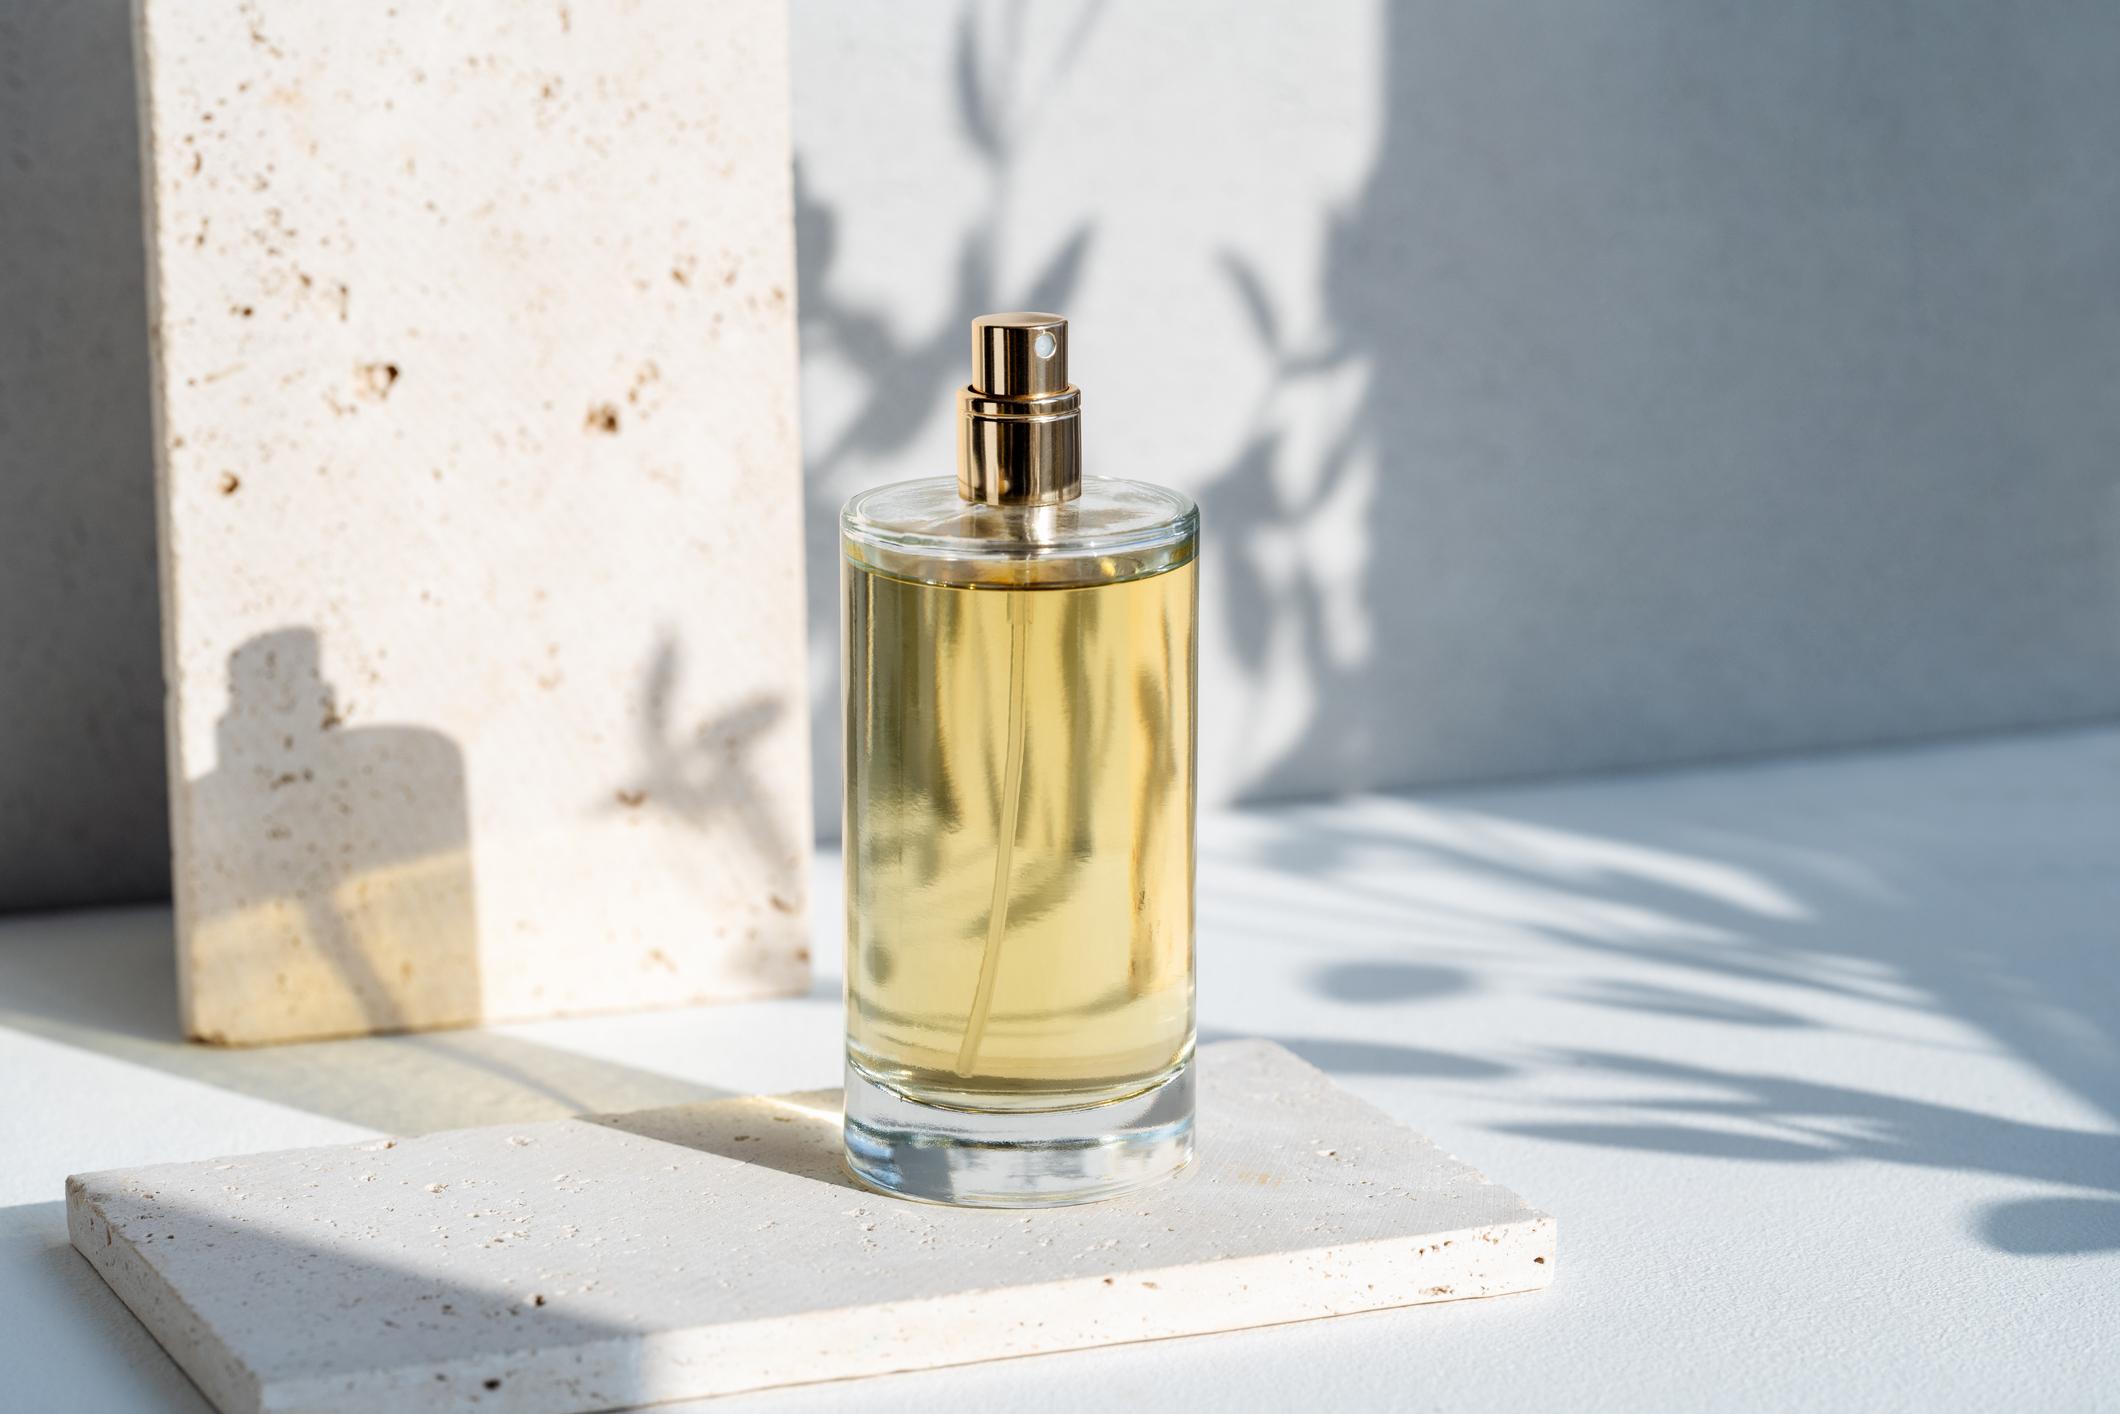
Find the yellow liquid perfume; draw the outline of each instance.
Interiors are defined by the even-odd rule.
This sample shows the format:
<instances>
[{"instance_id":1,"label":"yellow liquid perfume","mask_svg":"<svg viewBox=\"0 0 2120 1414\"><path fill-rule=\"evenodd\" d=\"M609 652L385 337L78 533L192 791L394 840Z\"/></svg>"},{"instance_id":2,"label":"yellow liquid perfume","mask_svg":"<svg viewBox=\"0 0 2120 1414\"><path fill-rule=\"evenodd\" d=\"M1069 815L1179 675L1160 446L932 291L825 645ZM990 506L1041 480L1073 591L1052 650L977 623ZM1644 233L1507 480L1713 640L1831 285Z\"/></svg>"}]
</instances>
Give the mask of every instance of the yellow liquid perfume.
<instances>
[{"instance_id":1,"label":"yellow liquid perfume","mask_svg":"<svg viewBox=\"0 0 2120 1414\"><path fill-rule=\"evenodd\" d=\"M1168 1175L1191 1156L1192 1128L1195 658L1197 511L1184 495L1141 483L1080 477L1079 392L1067 380L1066 321L1044 314L1001 314L974 322L972 383L961 393L959 475L880 488L855 497L843 511L847 1068L845 1136L848 1165L865 1183L906 1196L981 1206L1036 1206L1101 1198Z\"/></svg>"}]
</instances>

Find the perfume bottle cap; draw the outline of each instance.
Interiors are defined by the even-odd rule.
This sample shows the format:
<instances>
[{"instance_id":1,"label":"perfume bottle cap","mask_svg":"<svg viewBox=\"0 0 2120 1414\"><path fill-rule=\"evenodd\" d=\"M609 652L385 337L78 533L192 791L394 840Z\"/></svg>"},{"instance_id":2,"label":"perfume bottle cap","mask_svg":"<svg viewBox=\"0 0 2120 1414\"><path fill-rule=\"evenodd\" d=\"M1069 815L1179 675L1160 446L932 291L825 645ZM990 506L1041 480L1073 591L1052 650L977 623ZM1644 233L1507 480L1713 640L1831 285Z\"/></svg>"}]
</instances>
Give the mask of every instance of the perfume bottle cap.
<instances>
[{"instance_id":1,"label":"perfume bottle cap","mask_svg":"<svg viewBox=\"0 0 2120 1414\"><path fill-rule=\"evenodd\" d=\"M1080 494L1079 391L1068 382L1067 320L1045 313L1017 312L983 315L972 324L972 380L960 393L959 494L963 499L997 505L1049 505L1072 499Z\"/></svg>"},{"instance_id":2,"label":"perfume bottle cap","mask_svg":"<svg viewBox=\"0 0 2120 1414\"><path fill-rule=\"evenodd\" d=\"M988 314L973 321L972 390L989 397L1022 398L1061 392L1067 388L1067 320L1057 315L1027 312Z\"/></svg>"}]
</instances>

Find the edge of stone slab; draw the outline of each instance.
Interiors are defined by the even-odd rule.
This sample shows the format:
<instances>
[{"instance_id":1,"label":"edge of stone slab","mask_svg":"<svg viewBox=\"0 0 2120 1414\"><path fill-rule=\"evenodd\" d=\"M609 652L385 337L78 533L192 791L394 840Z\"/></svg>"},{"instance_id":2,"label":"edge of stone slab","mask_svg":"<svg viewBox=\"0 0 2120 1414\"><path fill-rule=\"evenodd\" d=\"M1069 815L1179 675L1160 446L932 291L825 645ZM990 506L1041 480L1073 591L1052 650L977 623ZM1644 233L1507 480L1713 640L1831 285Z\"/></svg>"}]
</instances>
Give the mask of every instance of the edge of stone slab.
<instances>
[{"instance_id":1,"label":"edge of stone slab","mask_svg":"<svg viewBox=\"0 0 2120 1414\"><path fill-rule=\"evenodd\" d=\"M1552 1283L1555 1224L1543 1216L1441 1235L1433 1250L1458 1240L1489 1245L1495 1274L1477 1273L1472 1291L1458 1283L1426 1285L1408 1269L1401 1239L1317 1251L1275 1254L1027 1287L969 1290L947 1296L481 1355L464 1361L419 1363L350 1377L345 1371L259 1380L214 1338L127 1242L110 1246L118 1260L95 1264L105 1279L223 1414L259 1414L273 1410L443 1409L460 1407L473 1389L512 1388L511 1408L557 1411L615 1409L659 1403L1306 1322L1343 1315L1529 1292ZM1230 1289L1259 1290L1270 1317L1231 1312ZM69 1216L78 1241L106 1221L85 1202ZM1195 1292L1214 1295L1220 1315L1206 1321L1192 1315ZM644 1368L636 1341L659 1346L654 1367ZM1290 1290L1309 1292L1300 1314L1287 1311ZM817 1375L819 1357L828 1357L831 1374ZM968 1320L967 1302L977 1300L978 1318Z\"/></svg>"},{"instance_id":2,"label":"edge of stone slab","mask_svg":"<svg viewBox=\"0 0 2120 1414\"><path fill-rule=\"evenodd\" d=\"M264 1385L257 1375L213 1334L210 1327L131 1241L117 1242L114 1225L89 1187L96 1174L75 1174L65 1180L66 1218L70 1242L179 1368L221 1414L258 1414L264 1407Z\"/></svg>"},{"instance_id":3,"label":"edge of stone slab","mask_svg":"<svg viewBox=\"0 0 2120 1414\"><path fill-rule=\"evenodd\" d=\"M512 1385L510 1407L554 1411L605 1409L1324 1319L1333 1316L1533 1291L1551 1285L1557 1274L1557 1224L1510 1190L1519 1207L1496 1223L1427 1234L1410 1259L1403 1237L1078 1278L1024 1287L972 1288L944 1295L520 1349L374 1371L277 1376L248 1368L172 1288L134 1237L119 1241L108 1207L121 1197L113 1181L160 1165L70 1176L67 1181L68 1227L73 1244L206 1396L229 1414L289 1409L454 1408L492 1379ZM1397 1130L1414 1135L1481 1183L1493 1181L1276 1042L1249 1039L1216 1042L1200 1049L1237 1069L1280 1064ZM1484 1262L1453 1254L1454 1276L1421 1276L1414 1262L1459 1243L1483 1246ZM636 1112L657 1113L756 1102L740 1096ZM396 1147L391 1138L268 1152ZM1220 1313L1206 1321L1189 1313L1206 1306Z\"/></svg>"},{"instance_id":4,"label":"edge of stone slab","mask_svg":"<svg viewBox=\"0 0 2120 1414\"><path fill-rule=\"evenodd\" d=\"M1440 1236L1490 1244L1496 1263L1544 1273L1524 1281L1483 1281L1471 1292L1440 1284L1379 1299L1373 1278L1404 1264L1403 1243L1389 1240L1310 1252L1275 1254L1132 1273L1113 1282L1095 1275L1032 1287L973 1289L942 1296L562 1345L540 1346L458 1362L411 1365L350 1378L343 1372L264 1381L259 1409L357 1414L377 1407L410 1411L460 1408L473 1388L513 1390L509 1409L576 1414L819 1384L1279 1326L1421 1305L1526 1293L1551 1284L1554 1225L1542 1217ZM1260 1300L1278 1309L1298 1282L1312 1290L1331 1283L1311 1311L1262 1319L1229 1315L1230 1287L1280 1293ZM1212 1292L1224 1314L1211 1320L1189 1316L1195 1291ZM637 1347L643 1340L656 1346L655 1363L648 1367ZM1321 1274L1315 1263L1337 1258L1332 1270Z\"/></svg>"}]
</instances>

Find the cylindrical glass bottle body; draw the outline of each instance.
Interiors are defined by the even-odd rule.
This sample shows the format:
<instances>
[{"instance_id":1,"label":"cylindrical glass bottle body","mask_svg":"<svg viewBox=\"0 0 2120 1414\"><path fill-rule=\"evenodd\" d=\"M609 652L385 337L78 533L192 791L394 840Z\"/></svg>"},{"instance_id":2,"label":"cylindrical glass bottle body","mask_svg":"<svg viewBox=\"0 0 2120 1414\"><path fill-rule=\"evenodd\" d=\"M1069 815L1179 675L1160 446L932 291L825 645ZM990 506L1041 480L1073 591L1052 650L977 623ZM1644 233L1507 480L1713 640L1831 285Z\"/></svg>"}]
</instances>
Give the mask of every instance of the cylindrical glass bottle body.
<instances>
[{"instance_id":1,"label":"cylindrical glass bottle body","mask_svg":"<svg viewBox=\"0 0 2120 1414\"><path fill-rule=\"evenodd\" d=\"M964 507L939 480L858 496L844 515L848 1160L858 1177L891 1191L948 1202L1002 1205L1085 1201L1163 1176L1189 1156L1192 1103L1196 513L1183 496L1129 483L1087 481L1081 500L1052 508Z\"/></svg>"}]
</instances>

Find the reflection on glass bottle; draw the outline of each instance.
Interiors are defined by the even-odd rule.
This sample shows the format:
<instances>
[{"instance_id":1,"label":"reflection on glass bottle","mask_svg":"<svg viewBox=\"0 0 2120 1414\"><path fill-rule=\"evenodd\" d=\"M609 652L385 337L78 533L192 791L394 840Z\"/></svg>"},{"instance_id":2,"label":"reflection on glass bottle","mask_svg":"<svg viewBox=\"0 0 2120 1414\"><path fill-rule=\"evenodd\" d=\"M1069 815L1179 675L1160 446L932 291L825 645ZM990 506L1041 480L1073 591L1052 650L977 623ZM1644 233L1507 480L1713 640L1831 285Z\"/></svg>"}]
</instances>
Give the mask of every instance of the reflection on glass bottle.
<instances>
[{"instance_id":1,"label":"reflection on glass bottle","mask_svg":"<svg viewBox=\"0 0 2120 1414\"><path fill-rule=\"evenodd\" d=\"M1066 323L1050 315L1006 314L974 323L974 380L964 394L959 476L883 488L854 498L842 518L845 555L848 1157L857 1175L883 1188L942 1201L1003 1205L1083 1201L1164 1176L1190 1155L1192 1117L1195 510L1184 496L1140 483L1081 479L1077 449L1079 394L1066 380Z\"/></svg>"}]
</instances>

